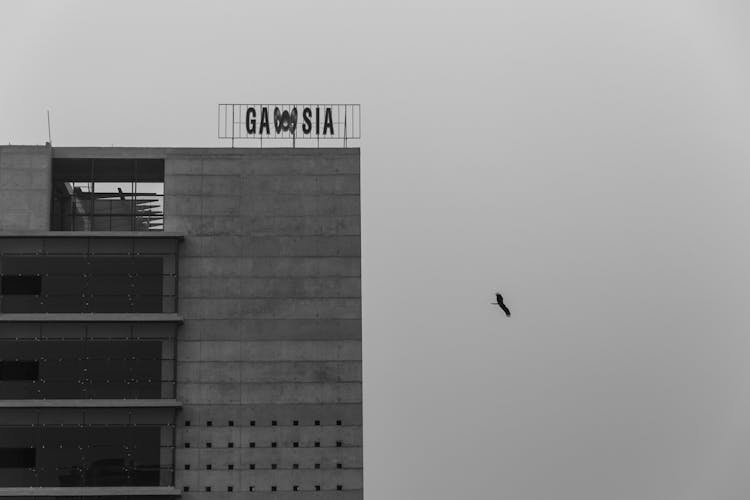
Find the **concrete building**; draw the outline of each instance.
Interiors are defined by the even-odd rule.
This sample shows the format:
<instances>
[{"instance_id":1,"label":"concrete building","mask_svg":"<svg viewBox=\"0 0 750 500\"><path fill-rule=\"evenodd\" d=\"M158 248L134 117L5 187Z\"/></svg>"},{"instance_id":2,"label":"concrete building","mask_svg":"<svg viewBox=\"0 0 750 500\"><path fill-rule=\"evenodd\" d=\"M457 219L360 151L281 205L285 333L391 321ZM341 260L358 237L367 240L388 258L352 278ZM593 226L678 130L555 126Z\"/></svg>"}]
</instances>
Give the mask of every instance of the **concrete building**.
<instances>
[{"instance_id":1,"label":"concrete building","mask_svg":"<svg viewBox=\"0 0 750 500\"><path fill-rule=\"evenodd\" d=\"M0 154L0 497L181 497L187 499L359 499L363 498L359 149L54 148L47 146L2 146Z\"/></svg>"}]
</instances>

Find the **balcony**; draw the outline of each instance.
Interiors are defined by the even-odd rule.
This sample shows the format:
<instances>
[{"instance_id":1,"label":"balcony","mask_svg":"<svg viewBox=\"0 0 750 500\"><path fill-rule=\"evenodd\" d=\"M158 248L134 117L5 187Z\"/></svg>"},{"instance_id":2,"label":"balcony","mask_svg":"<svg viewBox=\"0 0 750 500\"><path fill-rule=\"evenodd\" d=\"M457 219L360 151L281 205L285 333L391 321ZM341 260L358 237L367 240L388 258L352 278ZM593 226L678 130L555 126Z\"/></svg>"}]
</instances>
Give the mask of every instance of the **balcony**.
<instances>
[{"instance_id":1,"label":"balcony","mask_svg":"<svg viewBox=\"0 0 750 500\"><path fill-rule=\"evenodd\" d=\"M0 496L16 496L20 493L27 495L34 490L36 496L52 496L87 495L86 489L97 487L100 496L123 494L123 488L131 488L127 494L176 494L172 488L174 477L174 422L172 413L157 409L137 408L124 413L116 410L100 408L16 409L0 408Z\"/></svg>"},{"instance_id":2,"label":"balcony","mask_svg":"<svg viewBox=\"0 0 750 500\"><path fill-rule=\"evenodd\" d=\"M0 313L175 313L177 309L176 293L178 248L182 236L169 233L132 233L48 232L37 234L0 234Z\"/></svg>"},{"instance_id":3,"label":"balcony","mask_svg":"<svg viewBox=\"0 0 750 500\"><path fill-rule=\"evenodd\" d=\"M175 326L168 324L45 323L1 323L0 328L0 408L4 400L111 400L115 402L125 400L158 400L175 398Z\"/></svg>"}]
</instances>

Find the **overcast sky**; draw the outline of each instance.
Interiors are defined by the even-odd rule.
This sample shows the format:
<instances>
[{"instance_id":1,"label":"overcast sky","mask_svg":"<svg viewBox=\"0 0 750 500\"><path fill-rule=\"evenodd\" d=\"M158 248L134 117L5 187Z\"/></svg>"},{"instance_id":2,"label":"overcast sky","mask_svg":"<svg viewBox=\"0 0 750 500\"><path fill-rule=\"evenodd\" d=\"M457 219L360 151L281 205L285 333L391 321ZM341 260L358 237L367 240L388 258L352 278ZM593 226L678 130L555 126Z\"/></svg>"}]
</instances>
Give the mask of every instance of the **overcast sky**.
<instances>
[{"instance_id":1,"label":"overcast sky","mask_svg":"<svg viewBox=\"0 0 750 500\"><path fill-rule=\"evenodd\" d=\"M363 294L366 499L655 500L747 499L750 495L750 321L745 309L750 297L750 237L750 8L746 1L634 0L518 0L476 4L466 0L449 4L380 2L376 9L350 2L265 2L0 2L0 143L42 144L47 140L46 109L51 109L54 146L229 146L216 139L217 102L358 102L362 104ZM491 303L498 288L513 312L509 320Z\"/></svg>"}]
</instances>

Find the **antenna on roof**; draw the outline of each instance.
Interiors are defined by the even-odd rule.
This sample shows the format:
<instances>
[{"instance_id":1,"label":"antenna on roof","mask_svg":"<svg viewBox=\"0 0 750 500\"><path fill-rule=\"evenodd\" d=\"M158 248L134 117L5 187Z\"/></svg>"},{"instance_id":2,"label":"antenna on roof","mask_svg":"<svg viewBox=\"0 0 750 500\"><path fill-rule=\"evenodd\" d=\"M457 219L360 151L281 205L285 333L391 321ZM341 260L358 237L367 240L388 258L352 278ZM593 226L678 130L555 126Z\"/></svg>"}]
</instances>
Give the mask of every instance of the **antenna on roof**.
<instances>
[{"instance_id":1,"label":"antenna on roof","mask_svg":"<svg viewBox=\"0 0 750 500\"><path fill-rule=\"evenodd\" d=\"M51 137L51 129L50 116L50 112L48 108L47 112L48 132L48 143L51 147L52 144Z\"/></svg>"}]
</instances>

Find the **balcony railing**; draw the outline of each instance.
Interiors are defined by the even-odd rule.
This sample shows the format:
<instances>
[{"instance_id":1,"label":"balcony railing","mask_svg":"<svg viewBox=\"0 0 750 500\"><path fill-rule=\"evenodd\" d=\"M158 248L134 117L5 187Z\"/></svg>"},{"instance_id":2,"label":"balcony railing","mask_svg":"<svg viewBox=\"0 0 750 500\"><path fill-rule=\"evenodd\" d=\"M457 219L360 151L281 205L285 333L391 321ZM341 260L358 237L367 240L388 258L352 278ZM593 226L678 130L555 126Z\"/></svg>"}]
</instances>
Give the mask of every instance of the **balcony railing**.
<instances>
[{"instance_id":1,"label":"balcony railing","mask_svg":"<svg viewBox=\"0 0 750 500\"><path fill-rule=\"evenodd\" d=\"M90 423L75 419L59 419L44 425L50 416L42 412L24 412L29 420L12 425L12 413L21 414L16 410L2 410L3 422L0 426L0 488L17 487L69 487L172 486L174 481L173 466L174 446L173 417L170 411L162 411L160 415L123 415L124 419L115 419L100 413L98 418L91 412L84 412L84 419L94 420Z\"/></svg>"},{"instance_id":2,"label":"balcony railing","mask_svg":"<svg viewBox=\"0 0 750 500\"><path fill-rule=\"evenodd\" d=\"M145 241L138 238L99 238L72 236L68 238L53 237L31 238L0 238L0 313L175 313L177 306L177 241L173 238L161 238Z\"/></svg>"}]
</instances>

